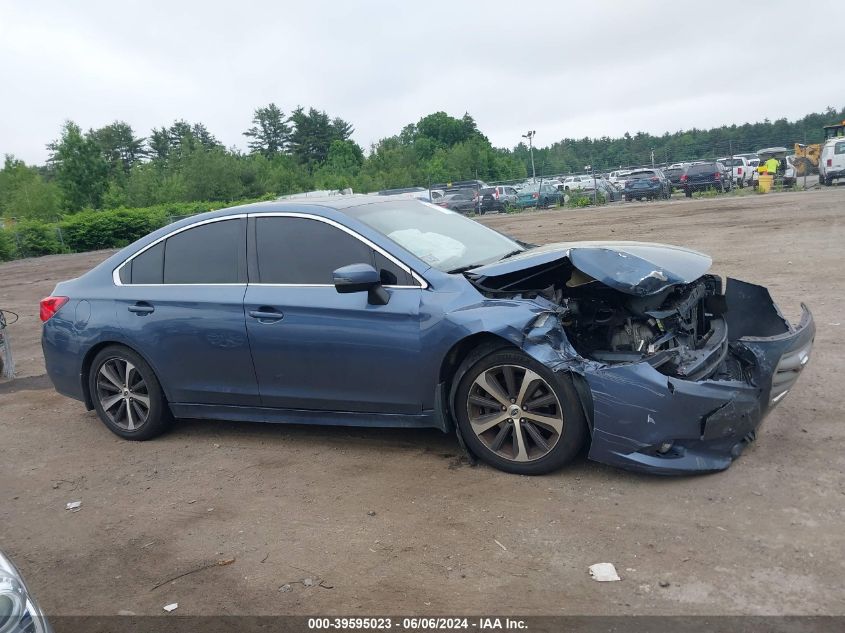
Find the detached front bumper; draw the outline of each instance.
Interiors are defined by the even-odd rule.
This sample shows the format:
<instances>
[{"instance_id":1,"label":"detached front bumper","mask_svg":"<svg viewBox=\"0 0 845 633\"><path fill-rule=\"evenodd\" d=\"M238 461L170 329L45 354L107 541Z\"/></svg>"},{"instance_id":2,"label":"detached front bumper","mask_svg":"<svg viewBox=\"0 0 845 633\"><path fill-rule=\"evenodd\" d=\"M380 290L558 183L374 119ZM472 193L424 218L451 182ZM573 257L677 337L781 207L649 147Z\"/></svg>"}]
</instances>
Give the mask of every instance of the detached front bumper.
<instances>
[{"instance_id":1,"label":"detached front bumper","mask_svg":"<svg viewBox=\"0 0 845 633\"><path fill-rule=\"evenodd\" d=\"M690 381L662 374L646 362L623 365L610 365L584 374L592 396L592 441L589 456L593 460L633 470L661 474L703 473L726 469L755 437L762 420L787 394L808 362L815 333L813 317L805 305L799 325L793 326L782 316L765 288L729 278L726 289L728 352L720 370L706 380Z\"/></svg>"}]
</instances>

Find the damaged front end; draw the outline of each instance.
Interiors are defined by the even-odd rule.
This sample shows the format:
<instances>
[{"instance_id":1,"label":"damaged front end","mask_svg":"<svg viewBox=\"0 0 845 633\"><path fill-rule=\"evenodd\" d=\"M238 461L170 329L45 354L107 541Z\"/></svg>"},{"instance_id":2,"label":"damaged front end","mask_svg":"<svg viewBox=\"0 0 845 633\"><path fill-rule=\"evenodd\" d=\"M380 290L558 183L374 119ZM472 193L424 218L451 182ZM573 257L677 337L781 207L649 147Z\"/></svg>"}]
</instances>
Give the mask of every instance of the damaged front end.
<instances>
[{"instance_id":1,"label":"damaged front end","mask_svg":"<svg viewBox=\"0 0 845 633\"><path fill-rule=\"evenodd\" d=\"M581 376L579 392L592 435L590 459L630 469L668 474L716 471L727 468L753 438L762 419L786 395L809 360L816 327L806 305L799 323L795 328L782 316L766 288L729 278L723 291L721 278L705 274L711 262L704 255L672 247L625 243L609 245L561 245L553 258L546 247L539 261L524 257L524 266L476 269L467 276L487 296L530 298L550 307L548 313L535 321L526 333L523 349L555 371Z\"/></svg>"}]
</instances>

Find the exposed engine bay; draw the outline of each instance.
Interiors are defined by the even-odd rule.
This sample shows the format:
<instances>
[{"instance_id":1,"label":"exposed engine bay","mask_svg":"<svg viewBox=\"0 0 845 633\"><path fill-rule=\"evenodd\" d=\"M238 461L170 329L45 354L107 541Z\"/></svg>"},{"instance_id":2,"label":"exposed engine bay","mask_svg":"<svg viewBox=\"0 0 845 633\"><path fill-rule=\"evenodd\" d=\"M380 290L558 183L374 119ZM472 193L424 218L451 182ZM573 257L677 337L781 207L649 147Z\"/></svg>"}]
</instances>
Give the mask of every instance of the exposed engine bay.
<instances>
[{"instance_id":1,"label":"exposed engine bay","mask_svg":"<svg viewBox=\"0 0 845 633\"><path fill-rule=\"evenodd\" d=\"M560 319L569 340L581 356L605 363L647 362L664 374L694 380L710 377L718 373L735 375L742 370L724 363L728 350L727 327L723 318L726 308L721 278L707 274L690 283L670 285L656 293L644 295L630 294L611 288L570 265L560 263L521 279L498 278L500 288L477 285L486 294L500 298L507 295L524 298L543 297L561 307Z\"/></svg>"}]
</instances>

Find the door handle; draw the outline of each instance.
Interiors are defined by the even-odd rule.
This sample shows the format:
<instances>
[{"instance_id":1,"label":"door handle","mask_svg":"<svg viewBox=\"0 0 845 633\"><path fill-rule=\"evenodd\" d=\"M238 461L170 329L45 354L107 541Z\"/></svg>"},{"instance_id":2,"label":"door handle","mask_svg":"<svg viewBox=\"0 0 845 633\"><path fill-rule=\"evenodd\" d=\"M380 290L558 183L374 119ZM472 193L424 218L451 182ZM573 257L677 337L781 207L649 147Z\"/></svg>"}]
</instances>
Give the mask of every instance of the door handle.
<instances>
[{"instance_id":1,"label":"door handle","mask_svg":"<svg viewBox=\"0 0 845 633\"><path fill-rule=\"evenodd\" d=\"M249 310L248 315L260 321L266 321L273 322L281 320L284 316L282 312L276 311L268 308L267 309Z\"/></svg>"},{"instance_id":2,"label":"door handle","mask_svg":"<svg viewBox=\"0 0 845 633\"><path fill-rule=\"evenodd\" d=\"M141 315L149 314L154 312L155 308L151 305L145 302L138 302L138 303L128 306L128 311Z\"/></svg>"}]
</instances>

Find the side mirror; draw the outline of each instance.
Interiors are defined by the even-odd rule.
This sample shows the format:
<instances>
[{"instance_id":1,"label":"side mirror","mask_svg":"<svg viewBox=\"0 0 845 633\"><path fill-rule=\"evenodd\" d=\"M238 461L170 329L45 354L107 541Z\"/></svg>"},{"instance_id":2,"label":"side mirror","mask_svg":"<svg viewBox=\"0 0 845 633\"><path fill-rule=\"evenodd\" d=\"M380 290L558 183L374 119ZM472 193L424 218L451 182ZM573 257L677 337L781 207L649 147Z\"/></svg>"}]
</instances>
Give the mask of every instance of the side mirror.
<instances>
[{"instance_id":1,"label":"side mirror","mask_svg":"<svg viewBox=\"0 0 845 633\"><path fill-rule=\"evenodd\" d=\"M385 305L389 301L390 295L381 284L380 276L373 266L363 263L348 265L333 271L333 282L337 292L342 294L368 291L368 302L375 305Z\"/></svg>"}]
</instances>

